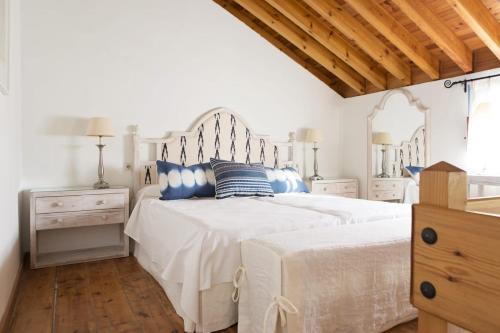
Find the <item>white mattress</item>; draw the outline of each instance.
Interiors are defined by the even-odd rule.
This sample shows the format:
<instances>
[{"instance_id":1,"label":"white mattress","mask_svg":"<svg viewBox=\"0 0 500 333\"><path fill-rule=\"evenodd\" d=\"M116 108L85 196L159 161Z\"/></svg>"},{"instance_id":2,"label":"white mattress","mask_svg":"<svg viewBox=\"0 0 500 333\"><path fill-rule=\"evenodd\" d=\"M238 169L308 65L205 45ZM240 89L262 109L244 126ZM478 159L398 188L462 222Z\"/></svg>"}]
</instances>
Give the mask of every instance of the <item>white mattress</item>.
<instances>
[{"instance_id":1,"label":"white mattress","mask_svg":"<svg viewBox=\"0 0 500 333\"><path fill-rule=\"evenodd\" d=\"M405 217L411 218L411 206L406 204L392 203L380 201L373 201L332 196L333 195L321 195L302 193L287 193L285 194L279 194L274 197L270 197L256 198L255 200L270 202L277 205L282 205L300 208L304 208L323 213L338 216L344 224L369 222L373 221Z\"/></svg>"},{"instance_id":2,"label":"white mattress","mask_svg":"<svg viewBox=\"0 0 500 333\"><path fill-rule=\"evenodd\" d=\"M397 324L416 318L416 311L409 302L410 280L410 247L411 221L405 218L381 221L365 224L347 225L263 236L242 242L242 262L246 273L241 282L238 328L239 333L256 332L274 332L278 319L278 306L272 301L278 297L285 297L281 301L284 308L292 312L296 307L297 313L287 313L285 332L382 332ZM270 311L268 319L264 324L266 310Z\"/></svg>"}]
</instances>

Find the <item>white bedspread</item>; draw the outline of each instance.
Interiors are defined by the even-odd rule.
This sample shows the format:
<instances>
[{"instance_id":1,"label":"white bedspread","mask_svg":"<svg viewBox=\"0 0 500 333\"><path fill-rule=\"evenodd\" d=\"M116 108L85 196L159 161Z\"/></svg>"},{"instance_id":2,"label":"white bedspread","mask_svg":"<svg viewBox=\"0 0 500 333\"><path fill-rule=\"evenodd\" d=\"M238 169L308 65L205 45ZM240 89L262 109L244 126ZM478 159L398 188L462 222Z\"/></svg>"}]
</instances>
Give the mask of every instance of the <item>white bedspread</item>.
<instances>
[{"instance_id":1,"label":"white bedspread","mask_svg":"<svg viewBox=\"0 0 500 333\"><path fill-rule=\"evenodd\" d=\"M340 217L344 224L369 222L387 219L402 218L402 217L411 218L411 205L378 201L373 201L349 198L327 195L316 195L304 193L288 193L286 194L279 194L274 197L269 198L265 197L261 198L255 198L255 200L270 202L275 204L307 209Z\"/></svg>"},{"instance_id":2,"label":"white bedspread","mask_svg":"<svg viewBox=\"0 0 500 333\"><path fill-rule=\"evenodd\" d=\"M232 281L233 272L241 264L240 247L241 240L263 235L289 231L337 225L343 223L339 217L314 211L245 198L231 198L222 200L208 199L198 199L167 201L161 201L156 198L142 196L136 206L124 232L141 245L141 249L147 252L154 263L162 268L162 278L169 282L182 284L181 306L186 315L195 323L199 323L199 291L208 289L213 285Z\"/></svg>"},{"instance_id":3,"label":"white bedspread","mask_svg":"<svg viewBox=\"0 0 500 333\"><path fill-rule=\"evenodd\" d=\"M296 314L287 314L287 326L285 332L358 332L362 333L381 332L415 317L416 311L409 302L410 280L410 249L411 219L404 218L367 223L324 228L262 236L242 243L242 255L243 265L246 271L246 279L242 282L240 298L238 332L247 333L274 332L278 315L276 299L283 295L282 305L286 308L289 300L298 310ZM270 315L265 325L265 313L268 308Z\"/></svg>"}]
</instances>

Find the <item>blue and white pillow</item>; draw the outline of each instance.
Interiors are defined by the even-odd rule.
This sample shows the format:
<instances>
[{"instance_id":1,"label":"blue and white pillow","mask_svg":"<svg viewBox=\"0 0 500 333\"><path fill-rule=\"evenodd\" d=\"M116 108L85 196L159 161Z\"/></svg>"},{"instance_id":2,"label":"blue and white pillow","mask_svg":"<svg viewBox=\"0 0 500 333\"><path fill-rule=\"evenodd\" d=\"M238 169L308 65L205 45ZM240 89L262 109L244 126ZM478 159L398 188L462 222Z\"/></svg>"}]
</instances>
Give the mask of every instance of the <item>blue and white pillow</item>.
<instances>
[{"instance_id":1,"label":"blue and white pillow","mask_svg":"<svg viewBox=\"0 0 500 333\"><path fill-rule=\"evenodd\" d=\"M295 169L290 167L287 167L282 169L276 168L265 168L267 177L270 183L274 193L294 193L301 192L310 193L307 187L298 173Z\"/></svg>"},{"instance_id":2,"label":"blue and white pillow","mask_svg":"<svg viewBox=\"0 0 500 333\"><path fill-rule=\"evenodd\" d=\"M416 183L418 186L420 178L420 174L423 170L425 168L418 166L406 166L405 169L408 173L413 179Z\"/></svg>"},{"instance_id":3,"label":"blue and white pillow","mask_svg":"<svg viewBox=\"0 0 500 333\"><path fill-rule=\"evenodd\" d=\"M157 165L158 182L160 186L161 198L159 199L166 200L187 199L193 197L215 197L215 180L214 173L209 163L198 164L187 167L172 163L158 160Z\"/></svg>"},{"instance_id":4,"label":"blue and white pillow","mask_svg":"<svg viewBox=\"0 0 500 333\"><path fill-rule=\"evenodd\" d=\"M216 181L215 190L217 199L221 199L236 196L274 196L274 193L269 182L263 165L259 164L249 164L224 161L211 158L210 163L214 172Z\"/></svg>"}]
</instances>

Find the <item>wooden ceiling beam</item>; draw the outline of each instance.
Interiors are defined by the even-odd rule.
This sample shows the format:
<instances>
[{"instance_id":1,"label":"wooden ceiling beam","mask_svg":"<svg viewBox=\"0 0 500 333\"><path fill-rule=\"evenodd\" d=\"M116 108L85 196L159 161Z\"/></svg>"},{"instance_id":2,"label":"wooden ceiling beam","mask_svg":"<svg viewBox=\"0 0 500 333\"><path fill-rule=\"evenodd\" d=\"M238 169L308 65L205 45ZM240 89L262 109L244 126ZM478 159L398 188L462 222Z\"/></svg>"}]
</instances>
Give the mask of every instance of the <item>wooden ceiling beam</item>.
<instances>
[{"instance_id":1,"label":"wooden ceiling beam","mask_svg":"<svg viewBox=\"0 0 500 333\"><path fill-rule=\"evenodd\" d=\"M388 12L374 0L345 0L348 5L352 8L366 20L385 37L401 51L432 79L439 79L439 63L437 59L433 57L426 47L422 44L402 25Z\"/></svg>"},{"instance_id":2,"label":"wooden ceiling beam","mask_svg":"<svg viewBox=\"0 0 500 333\"><path fill-rule=\"evenodd\" d=\"M399 8L404 13L447 55L466 73L473 71L472 62L472 52L455 34L450 28L446 25L427 7L425 3L420 0L392 0Z\"/></svg>"},{"instance_id":3,"label":"wooden ceiling beam","mask_svg":"<svg viewBox=\"0 0 500 333\"><path fill-rule=\"evenodd\" d=\"M292 44L299 48L306 54L356 91L361 94L365 92L365 82L363 77L347 65L340 59L298 27L275 9L263 0L233 0L261 21L278 33Z\"/></svg>"},{"instance_id":4,"label":"wooden ceiling beam","mask_svg":"<svg viewBox=\"0 0 500 333\"><path fill-rule=\"evenodd\" d=\"M496 19L481 0L448 0L448 2L465 22L486 45L495 55L500 60L500 25Z\"/></svg>"},{"instance_id":5,"label":"wooden ceiling beam","mask_svg":"<svg viewBox=\"0 0 500 333\"><path fill-rule=\"evenodd\" d=\"M321 70L310 64L302 57L268 31L254 21L254 17L251 17L248 12L246 14L241 7L233 2L233 0L213 0L218 4L253 30L281 51L324 83L339 94L344 97L345 93L339 84L339 80L332 76L327 75Z\"/></svg>"},{"instance_id":6,"label":"wooden ceiling beam","mask_svg":"<svg viewBox=\"0 0 500 333\"><path fill-rule=\"evenodd\" d=\"M287 0L266 0L268 3L321 44L341 59L378 88L383 89L387 89L387 82L385 72L376 66L378 65L370 58L356 49L336 32L332 30L324 23L319 19L310 14L305 7L298 2Z\"/></svg>"},{"instance_id":7,"label":"wooden ceiling beam","mask_svg":"<svg viewBox=\"0 0 500 333\"><path fill-rule=\"evenodd\" d=\"M304 0L304 2L325 19L329 23L337 29L348 38L353 40L357 45L377 62L381 64L384 68L398 79L405 85L411 84L411 69L409 64L400 58L379 39L372 33L360 22L353 16L345 11L336 1L324 0Z\"/></svg>"}]
</instances>

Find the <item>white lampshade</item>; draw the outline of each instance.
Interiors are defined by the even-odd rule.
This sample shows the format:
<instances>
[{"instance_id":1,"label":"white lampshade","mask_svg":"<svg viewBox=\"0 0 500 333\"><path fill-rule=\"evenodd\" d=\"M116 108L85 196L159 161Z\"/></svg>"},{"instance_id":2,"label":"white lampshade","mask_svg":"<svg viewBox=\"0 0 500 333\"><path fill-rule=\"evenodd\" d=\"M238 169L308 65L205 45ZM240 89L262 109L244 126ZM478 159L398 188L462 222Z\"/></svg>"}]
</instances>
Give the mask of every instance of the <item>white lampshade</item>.
<instances>
[{"instance_id":1,"label":"white lampshade","mask_svg":"<svg viewBox=\"0 0 500 333\"><path fill-rule=\"evenodd\" d=\"M374 132L372 138L372 142L373 144L388 145L392 145L392 137L390 133L386 132Z\"/></svg>"},{"instance_id":2,"label":"white lampshade","mask_svg":"<svg viewBox=\"0 0 500 333\"><path fill-rule=\"evenodd\" d=\"M319 129L308 129L306 132L305 141L308 142L321 142L322 140L322 131Z\"/></svg>"},{"instance_id":3,"label":"white lampshade","mask_svg":"<svg viewBox=\"0 0 500 333\"><path fill-rule=\"evenodd\" d=\"M102 117L96 117L90 119L86 134L88 136L92 136L113 137L115 134L112 125L111 119Z\"/></svg>"}]
</instances>

